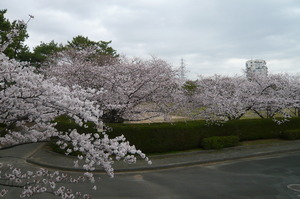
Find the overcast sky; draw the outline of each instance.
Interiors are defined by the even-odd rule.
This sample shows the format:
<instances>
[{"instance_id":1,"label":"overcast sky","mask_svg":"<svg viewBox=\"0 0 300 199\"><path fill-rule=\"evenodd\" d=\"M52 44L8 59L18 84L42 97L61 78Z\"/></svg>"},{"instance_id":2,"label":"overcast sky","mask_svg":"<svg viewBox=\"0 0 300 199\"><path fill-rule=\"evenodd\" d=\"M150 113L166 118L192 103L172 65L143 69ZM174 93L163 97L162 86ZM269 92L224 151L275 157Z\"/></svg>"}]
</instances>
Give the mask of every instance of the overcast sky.
<instances>
[{"instance_id":1,"label":"overcast sky","mask_svg":"<svg viewBox=\"0 0 300 199\"><path fill-rule=\"evenodd\" d=\"M245 67L245 62L250 59L263 59L267 61L267 65L270 73L281 73L285 72L294 74L300 72L300 0L83 0L0 0L0 9L8 9L6 16L11 20L20 19L27 20L30 14L35 17L28 26L29 39L25 43L31 47L38 45L41 41L46 42L54 41L63 44L78 35L86 36L95 41L112 41L111 45L120 54L142 57L157 56L169 62L175 67L179 67L181 58L185 60L186 67L189 72L188 77L193 80L199 75L211 75L216 74L229 75L242 74Z\"/></svg>"}]
</instances>

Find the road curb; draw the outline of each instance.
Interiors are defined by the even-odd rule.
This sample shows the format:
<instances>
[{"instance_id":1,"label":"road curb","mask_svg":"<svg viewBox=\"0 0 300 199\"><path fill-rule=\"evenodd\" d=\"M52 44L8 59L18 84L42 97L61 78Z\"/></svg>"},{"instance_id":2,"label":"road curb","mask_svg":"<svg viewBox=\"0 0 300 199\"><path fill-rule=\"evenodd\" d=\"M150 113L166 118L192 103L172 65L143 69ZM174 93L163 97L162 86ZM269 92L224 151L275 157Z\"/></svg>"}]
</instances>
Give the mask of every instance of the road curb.
<instances>
[{"instance_id":1,"label":"road curb","mask_svg":"<svg viewBox=\"0 0 300 199\"><path fill-rule=\"evenodd\" d=\"M265 144L261 144L258 146L241 146L228 148L221 150L195 151L197 152L187 152L163 155L155 155L148 157L152 160L153 164L149 166L144 160L138 160L136 164L130 165L120 162L116 162L113 166L115 173L122 172L147 171L174 168L178 167L191 166L205 164L211 164L221 162L243 159L266 156L285 153L290 153L300 151L300 140L296 141L288 141L283 143ZM71 165L72 160L76 160L76 158L66 157L63 155L48 151L45 151L45 149L41 149L36 152L26 159L27 162L36 165L51 169L69 171L75 172L79 172L86 171L81 168L75 168ZM56 163L54 156L63 160L69 161L67 165L62 164L58 165L59 159ZM92 172L102 173L107 173L102 169L97 169ZM53 158L43 158L50 161L42 161L43 156L48 156Z\"/></svg>"}]
</instances>

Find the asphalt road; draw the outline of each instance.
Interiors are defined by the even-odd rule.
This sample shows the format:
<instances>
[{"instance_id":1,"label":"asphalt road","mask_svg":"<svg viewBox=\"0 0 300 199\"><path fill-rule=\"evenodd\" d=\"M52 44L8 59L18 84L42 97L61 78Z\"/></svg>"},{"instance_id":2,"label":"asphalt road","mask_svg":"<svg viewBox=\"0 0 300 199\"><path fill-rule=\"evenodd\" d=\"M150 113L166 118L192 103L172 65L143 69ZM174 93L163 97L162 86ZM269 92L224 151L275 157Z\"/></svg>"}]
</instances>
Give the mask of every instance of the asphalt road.
<instances>
[{"instance_id":1,"label":"asphalt road","mask_svg":"<svg viewBox=\"0 0 300 199\"><path fill-rule=\"evenodd\" d=\"M118 198L147 198L151 199L155 198L162 199L244 199L248 198L255 199L287 199L300 198L300 152L271 157L257 158L220 163L213 165L204 165L142 173L126 174L119 174L113 179L104 179L100 189L95 192L96 198L105 198L109 199Z\"/></svg>"},{"instance_id":2,"label":"asphalt road","mask_svg":"<svg viewBox=\"0 0 300 199\"><path fill-rule=\"evenodd\" d=\"M142 172L143 171L120 173L116 174L113 180L104 174L96 175L102 178L96 191L91 191L93 198L108 199L137 199L141 198L146 199L239 199L249 198L254 199L296 199L300 198L300 152L293 152L284 154L247 159L236 160L211 164L177 168ZM11 156L10 152L1 155L5 162L12 162L18 164L24 169L36 167L23 160L29 153L21 149L16 153L20 156L19 160ZM90 192L90 184L76 184L72 186L73 190L85 192ZM18 198L19 192L18 188L14 188L5 198ZM32 197L44 199L57 198L49 194L43 194ZM34 147L28 151L34 150Z\"/></svg>"}]
</instances>

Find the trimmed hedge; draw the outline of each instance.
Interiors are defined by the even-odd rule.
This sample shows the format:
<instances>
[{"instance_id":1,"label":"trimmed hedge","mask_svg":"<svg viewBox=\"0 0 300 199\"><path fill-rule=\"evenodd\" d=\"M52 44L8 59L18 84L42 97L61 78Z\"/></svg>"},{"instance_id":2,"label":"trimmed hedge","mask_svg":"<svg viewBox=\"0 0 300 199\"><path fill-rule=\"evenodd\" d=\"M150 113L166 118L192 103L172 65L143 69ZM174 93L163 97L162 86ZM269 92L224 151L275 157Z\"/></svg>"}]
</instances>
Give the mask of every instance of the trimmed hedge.
<instances>
[{"instance_id":1,"label":"trimmed hedge","mask_svg":"<svg viewBox=\"0 0 300 199\"><path fill-rule=\"evenodd\" d=\"M289 140L295 140L300 139L300 129L292 129L284 131L281 135L281 138Z\"/></svg>"},{"instance_id":2,"label":"trimmed hedge","mask_svg":"<svg viewBox=\"0 0 300 199\"><path fill-rule=\"evenodd\" d=\"M204 138L202 141L202 147L205 149L220 149L228 147L233 147L238 145L239 143L239 137L237 136L212 136L214 137Z\"/></svg>"},{"instance_id":3,"label":"trimmed hedge","mask_svg":"<svg viewBox=\"0 0 300 199\"><path fill-rule=\"evenodd\" d=\"M163 123L139 124L122 124L118 123L106 124L114 130L108 133L111 138L122 135L123 134L130 143L135 145L139 149L146 153L158 153L193 149L202 147L202 139L215 136L235 136L239 137L240 141L251 140L277 138L282 138L282 132L284 132L288 129L300 129L300 118L292 118L290 121L279 125L270 119L247 119L230 121L220 126L215 125L207 126L204 121L189 121L185 122ZM79 127L79 126L70 120L63 117L56 120L59 124L55 127L62 131L67 131L70 129L77 128L78 132L85 132L95 133L97 132L93 125L89 124L90 128Z\"/></svg>"},{"instance_id":4,"label":"trimmed hedge","mask_svg":"<svg viewBox=\"0 0 300 199\"><path fill-rule=\"evenodd\" d=\"M58 130L64 132L68 132L70 128L71 129L78 129L76 130L80 133L97 133L97 129L95 128L95 124L91 122L88 122L83 125L88 125L88 128L83 127L85 126L80 126L77 124L76 124L74 120L69 117L65 115L62 115L58 117L52 122L56 122L58 124L54 127Z\"/></svg>"},{"instance_id":5,"label":"trimmed hedge","mask_svg":"<svg viewBox=\"0 0 300 199\"><path fill-rule=\"evenodd\" d=\"M263 139L280 138L280 136L285 130L300 128L300 118L293 118L289 121L280 125L276 124L272 119L247 119L230 121L220 126L215 125L207 126L204 121L189 121L185 122L163 123L139 124L107 124L114 129L108 134L114 137L122 134L133 144L144 152L147 153L156 153L172 151L195 149L201 147L202 139L214 136L238 136L241 141Z\"/></svg>"},{"instance_id":6,"label":"trimmed hedge","mask_svg":"<svg viewBox=\"0 0 300 199\"><path fill-rule=\"evenodd\" d=\"M94 123L90 122L83 124L88 126L88 128L86 128L75 123L75 121L71 118L65 115L60 115L62 116L57 117L53 122L57 123L55 127L58 131L67 132L70 130L68 129L78 129L76 130L80 133L98 133ZM56 143L57 139L56 137L52 137L49 145L52 149L55 152L64 154L66 151L66 149L61 149ZM75 156L80 155L82 154L78 151L74 151L69 154ZM70 144L66 147L68 148L72 148L72 145Z\"/></svg>"}]
</instances>

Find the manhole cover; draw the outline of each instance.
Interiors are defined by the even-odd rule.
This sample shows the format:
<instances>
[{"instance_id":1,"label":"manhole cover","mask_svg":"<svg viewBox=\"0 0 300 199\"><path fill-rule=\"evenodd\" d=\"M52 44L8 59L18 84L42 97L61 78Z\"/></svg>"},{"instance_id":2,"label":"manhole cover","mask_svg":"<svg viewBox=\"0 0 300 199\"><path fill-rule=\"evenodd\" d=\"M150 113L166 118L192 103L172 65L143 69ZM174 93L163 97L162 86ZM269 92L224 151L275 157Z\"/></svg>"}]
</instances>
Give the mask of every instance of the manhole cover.
<instances>
[{"instance_id":1,"label":"manhole cover","mask_svg":"<svg viewBox=\"0 0 300 199\"><path fill-rule=\"evenodd\" d=\"M291 184L287 186L289 189L294 190L292 191L300 192L300 184Z\"/></svg>"}]
</instances>

